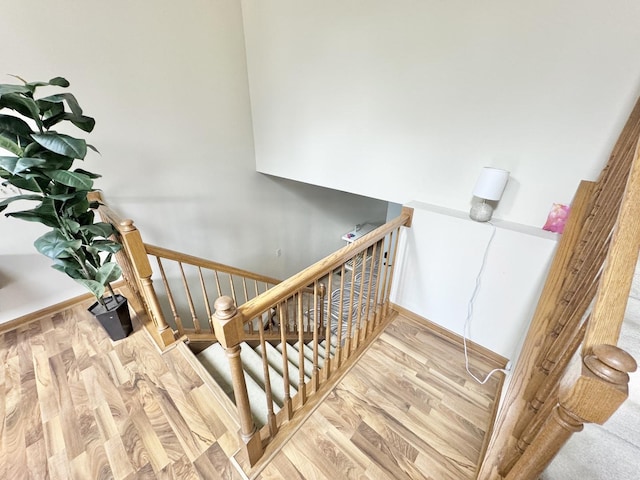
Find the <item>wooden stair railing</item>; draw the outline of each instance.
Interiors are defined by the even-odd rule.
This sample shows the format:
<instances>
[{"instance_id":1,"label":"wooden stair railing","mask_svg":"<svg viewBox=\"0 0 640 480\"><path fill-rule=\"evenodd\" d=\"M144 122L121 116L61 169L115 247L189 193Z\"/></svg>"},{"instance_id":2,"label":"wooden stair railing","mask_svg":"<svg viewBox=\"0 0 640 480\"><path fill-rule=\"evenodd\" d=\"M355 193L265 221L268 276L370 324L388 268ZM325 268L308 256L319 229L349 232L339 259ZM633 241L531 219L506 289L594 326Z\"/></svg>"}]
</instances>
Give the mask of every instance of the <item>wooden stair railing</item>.
<instances>
[{"instance_id":1,"label":"wooden stair railing","mask_svg":"<svg viewBox=\"0 0 640 480\"><path fill-rule=\"evenodd\" d=\"M478 479L532 480L537 478L572 434L581 430L584 423L604 423L627 397L628 373L636 370L636 360L616 347L640 246L640 100L636 105L610 157L597 182L582 182L574 200L570 217L554 259L529 330L502 403L483 462L478 473Z\"/></svg>"},{"instance_id":2,"label":"wooden stair railing","mask_svg":"<svg viewBox=\"0 0 640 480\"><path fill-rule=\"evenodd\" d=\"M229 296L216 299L213 320L216 336L228 355L233 385L233 390L241 426L240 435L249 465L255 465L263 455L265 446L269 444L282 426L303 410L313 396L328 392L333 382L351 365L378 334L390 315L389 298L393 277L400 227L411 225L412 209L403 209L402 214L398 217L238 307ZM301 346L298 359L299 375L296 394L291 395L288 376L284 382L284 407L275 414L271 397L272 389L269 364L265 347L265 323L259 320L270 311L277 312L282 344L287 345L286 324L296 323L299 345L304 343L303 333L310 327L313 335L310 350L311 360L306 359ZM265 386L267 407L267 424L259 431L254 422L240 357L240 344L246 336L247 323L255 323L262 352L264 376L261 380ZM325 358L322 368L319 363L319 347L323 339L327 350L334 349L333 353ZM305 306L302 293L310 290L314 293L310 308ZM307 381L302 366L311 361L313 366L311 379ZM282 362L284 375L288 375L287 348L283 348Z\"/></svg>"},{"instance_id":3,"label":"wooden stair railing","mask_svg":"<svg viewBox=\"0 0 640 480\"><path fill-rule=\"evenodd\" d=\"M99 192L92 192L90 199L101 203L98 210L102 220L115 226L118 238L125 248L116 254L116 259L123 271L124 280L140 305L144 308L151 323L145 326L162 350L180 338L185 339L193 344L200 342L206 345L216 341L212 321L213 310L209 299L213 296L229 295L236 301L245 302L269 289L280 280L219 263L144 243L139 231L131 220L122 218L106 204ZM153 282L154 273L160 280L159 285ZM157 265L157 271L153 270L150 259ZM252 333L250 324L247 333ZM197 292L201 297L196 301Z\"/></svg>"}]
</instances>

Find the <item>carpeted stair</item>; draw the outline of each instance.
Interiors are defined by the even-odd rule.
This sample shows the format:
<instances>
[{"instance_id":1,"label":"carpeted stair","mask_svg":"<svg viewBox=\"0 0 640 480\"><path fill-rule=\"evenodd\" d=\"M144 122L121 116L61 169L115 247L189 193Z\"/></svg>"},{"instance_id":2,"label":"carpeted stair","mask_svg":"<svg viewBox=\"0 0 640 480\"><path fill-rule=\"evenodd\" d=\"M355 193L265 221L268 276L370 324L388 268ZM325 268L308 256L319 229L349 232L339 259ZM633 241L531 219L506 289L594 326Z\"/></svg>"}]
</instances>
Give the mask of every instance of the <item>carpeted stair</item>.
<instances>
[{"instance_id":1,"label":"carpeted stair","mask_svg":"<svg viewBox=\"0 0 640 480\"><path fill-rule=\"evenodd\" d=\"M253 349L244 341L241 345L241 358L251 407L255 422L259 428L267 423L267 407L262 356L262 348L259 346ZM232 380L228 360L224 350L219 343L215 343L197 355L198 359L230 398L234 400ZM283 344L273 345L266 343L266 356L269 367L269 376L272 388L272 397L274 414L278 412L284 404L283 352ZM290 395L293 398L297 392L300 373L300 343L287 344L287 354ZM304 360L302 367L304 374L305 384L310 380L313 372L313 347L302 343ZM318 366L322 369L327 353L325 340L318 345ZM333 356L335 348L331 346L329 355Z\"/></svg>"}]
</instances>

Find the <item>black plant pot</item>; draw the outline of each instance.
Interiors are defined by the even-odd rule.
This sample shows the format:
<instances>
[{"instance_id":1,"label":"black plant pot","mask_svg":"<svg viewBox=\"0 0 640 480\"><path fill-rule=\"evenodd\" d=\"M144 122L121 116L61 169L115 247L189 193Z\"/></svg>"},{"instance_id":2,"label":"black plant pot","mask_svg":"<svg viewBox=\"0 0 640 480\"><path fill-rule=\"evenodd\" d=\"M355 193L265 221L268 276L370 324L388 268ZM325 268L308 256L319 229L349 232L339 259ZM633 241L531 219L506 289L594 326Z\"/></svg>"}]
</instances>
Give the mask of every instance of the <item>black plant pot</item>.
<instances>
[{"instance_id":1,"label":"black plant pot","mask_svg":"<svg viewBox=\"0 0 640 480\"><path fill-rule=\"evenodd\" d=\"M133 328L129 312L127 299L118 293L115 297L104 297L106 308L98 302L95 303L87 310L95 316L109 335L112 340L119 340L128 336L133 330Z\"/></svg>"}]
</instances>

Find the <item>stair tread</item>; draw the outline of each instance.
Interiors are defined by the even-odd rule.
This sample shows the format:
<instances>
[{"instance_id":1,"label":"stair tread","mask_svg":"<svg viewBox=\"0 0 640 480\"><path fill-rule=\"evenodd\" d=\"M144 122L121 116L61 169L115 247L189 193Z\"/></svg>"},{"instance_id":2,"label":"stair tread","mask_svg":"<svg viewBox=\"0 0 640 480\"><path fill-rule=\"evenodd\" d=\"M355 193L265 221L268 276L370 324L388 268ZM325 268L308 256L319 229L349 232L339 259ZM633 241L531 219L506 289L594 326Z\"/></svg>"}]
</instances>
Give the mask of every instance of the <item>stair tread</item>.
<instances>
[{"instance_id":1,"label":"stair tread","mask_svg":"<svg viewBox=\"0 0 640 480\"><path fill-rule=\"evenodd\" d=\"M251 375L256 382L265 391L265 381L262 355L250 347L247 343L243 342L241 345L241 357L244 370ZM269 376L271 387L272 400L274 404L281 408L284 404L284 380L281 374L275 370L272 366L268 364Z\"/></svg>"},{"instance_id":2,"label":"stair tread","mask_svg":"<svg viewBox=\"0 0 640 480\"><path fill-rule=\"evenodd\" d=\"M303 344L303 354L308 361L313 365L313 348L309 347L307 344ZM318 367L321 368L324 364L324 356L325 352L324 348L318 345ZM294 345L299 351L299 341Z\"/></svg>"},{"instance_id":3,"label":"stair tread","mask_svg":"<svg viewBox=\"0 0 640 480\"><path fill-rule=\"evenodd\" d=\"M290 362L300 370L299 351L295 345L285 344L287 347L287 357ZM312 362L308 361L305 357L302 367L305 373L305 376L311 378L313 375L313 366ZM282 352L283 344L279 344L276 348L278 351Z\"/></svg>"},{"instance_id":4,"label":"stair tread","mask_svg":"<svg viewBox=\"0 0 640 480\"><path fill-rule=\"evenodd\" d=\"M283 364L283 359L282 352L268 342L266 344L267 358L270 365L284 378L283 371L284 371ZM288 359L288 369L289 383L291 387L290 396L293 397L297 391L299 383L299 378L300 372L297 366L295 365ZM305 383L311 378L304 374L304 379ZM260 346L255 349L259 353L263 352Z\"/></svg>"},{"instance_id":5,"label":"stair tread","mask_svg":"<svg viewBox=\"0 0 640 480\"><path fill-rule=\"evenodd\" d=\"M197 357L216 382L220 385L227 395L235 402L233 391L233 384L227 356L225 351L219 343L215 343L210 346L198 354ZM266 400L266 395L263 389L246 370L244 373L245 381L254 419L259 428L267 424L268 415ZM278 405L274 404L274 413L281 409ZM247 344L246 348L250 349Z\"/></svg>"}]
</instances>

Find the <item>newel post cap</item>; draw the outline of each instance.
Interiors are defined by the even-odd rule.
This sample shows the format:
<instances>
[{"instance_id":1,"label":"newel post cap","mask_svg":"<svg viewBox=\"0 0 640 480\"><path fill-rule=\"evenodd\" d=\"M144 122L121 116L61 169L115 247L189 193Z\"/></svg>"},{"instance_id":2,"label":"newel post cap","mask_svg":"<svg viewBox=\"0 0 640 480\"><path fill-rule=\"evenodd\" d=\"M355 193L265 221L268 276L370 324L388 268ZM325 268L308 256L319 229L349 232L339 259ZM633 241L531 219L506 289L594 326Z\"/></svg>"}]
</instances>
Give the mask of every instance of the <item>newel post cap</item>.
<instances>
[{"instance_id":1,"label":"newel post cap","mask_svg":"<svg viewBox=\"0 0 640 480\"><path fill-rule=\"evenodd\" d=\"M242 341L243 335L243 321L242 316L237 310L234 300L228 296L220 296L214 303L214 307L215 311L213 315L213 319L214 331L217 339L223 347L228 348L237 345Z\"/></svg>"}]
</instances>

